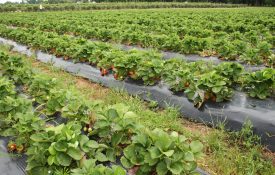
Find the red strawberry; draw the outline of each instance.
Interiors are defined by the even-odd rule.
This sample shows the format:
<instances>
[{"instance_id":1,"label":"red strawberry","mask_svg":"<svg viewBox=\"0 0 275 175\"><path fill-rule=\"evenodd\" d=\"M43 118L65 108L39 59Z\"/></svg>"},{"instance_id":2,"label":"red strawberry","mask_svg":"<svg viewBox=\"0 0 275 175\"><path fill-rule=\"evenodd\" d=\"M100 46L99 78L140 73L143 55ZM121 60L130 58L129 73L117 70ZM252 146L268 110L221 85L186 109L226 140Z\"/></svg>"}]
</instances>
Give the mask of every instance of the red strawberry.
<instances>
[{"instance_id":1,"label":"red strawberry","mask_svg":"<svg viewBox=\"0 0 275 175\"><path fill-rule=\"evenodd\" d=\"M12 143L8 145L8 149L9 151L13 151L16 150L16 146L17 147L15 143Z\"/></svg>"},{"instance_id":2,"label":"red strawberry","mask_svg":"<svg viewBox=\"0 0 275 175\"><path fill-rule=\"evenodd\" d=\"M115 72L114 77L117 81L118 77L118 74L116 73Z\"/></svg>"},{"instance_id":3,"label":"red strawberry","mask_svg":"<svg viewBox=\"0 0 275 175\"><path fill-rule=\"evenodd\" d=\"M215 102L216 102L216 96L214 94L211 98L212 101Z\"/></svg>"},{"instance_id":4,"label":"red strawberry","mask_svg":"<svg viewBox=\"0 0 275 175\"><path fill-rule=\"evenodd\" d=\"M134 71L130 71L129 70L128 75L131 76L135 75L135 72Z\"/></svg>"},{"instance_id":5,"label":"red strawberry","mask_svg":"<svg viewBox=\"0 0 275 175\"><path fill-rule=\"evenodd\" d=\"M107 69L103 69L103 74L106 75L108 74L108 70Z\"/></svg>"},{"instance_id":6,"label":"red strawberry","mask_svg":"<svg viewBox=\"0 0 275 175\"><path fill-rule=\"evenodd\" d=\"M190 83L189 82L185 82L184 86L186 87L186 88L190 86Z\"/></svg>"}]
</instances>

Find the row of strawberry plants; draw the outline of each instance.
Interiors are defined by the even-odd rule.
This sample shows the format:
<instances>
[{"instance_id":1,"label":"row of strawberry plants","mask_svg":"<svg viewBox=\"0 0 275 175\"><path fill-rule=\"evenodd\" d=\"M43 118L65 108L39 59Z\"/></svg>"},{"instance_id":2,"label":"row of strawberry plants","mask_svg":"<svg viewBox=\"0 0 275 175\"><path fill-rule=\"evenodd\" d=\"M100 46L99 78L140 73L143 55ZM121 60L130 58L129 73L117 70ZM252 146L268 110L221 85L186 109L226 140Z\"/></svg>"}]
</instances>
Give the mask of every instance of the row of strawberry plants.
<instances>
[{"instance_id":1,"label":"row of strawberry plants","mask_svg":"<svg viewBox=\"0 0 275 175\"><path fill-rule=\"evenodd\" d=\"M228 4L222 3L194 2L196 3L190 2L186 3L178 2L125 2L121 3L115 2L106 2L102 3L85 3L81 4L71 3L49 4L43 4L43 9L42 11L60 11L65 10L63 11L72 10L94 10L117 9L137 9L158 8L232 8L245 7L248 5L242 4ZM5 12L26 11L28 12L33 11L41 11L40 7L38 4L4 4L0 6L0 12Z\"/></svg>"},{"instance_id":2,"label":"row of strawberry plants","mask_svg":"<svg viewBox=\"0 0 275 175\"><path fill-rule=\"evenodd\" d=\"M31 28L36 27L45 31L54 31L63 34L67 33L81 36L89 39L94 38L106 41L110 40L122 43L140 45L143 47L152 47L164 50L170 50L185 53L198 53L204 56L216 55L222 59L239 60L251 64L264 64L271 67L274 66L274 57L270 48L274 48L274 32L272 27L274 23L270 18L272 18L272 10L265 8L264 13L252 19L246 19L253 15L258 15L251 11L239 10L227 12L221 11L216 12L210 11L203 12L192 11L158 12L160 11L124 12L110 12L110 14L100 12L90 14L79 12L72 14L58 12L53 14L51 13L46 14L46 19L44 14L35 19L29 14L17 15L6 17L4 14L1 23L9 25L29 27ZM210 23L204 23L207 19L211 19ZM256 10L260 12L262 12L261 8ZM162 20L166 18L170 20ZM186 26L192 26L191 28Z\"/></svg>"},{"instance_id":3,"label":"row of strawberry plants","mask_svg":"<svg viewBox=\"0 0 275 175\"><path fill-rule=\"evenodd\" d=\"M24 153L28 156L26 169L29 174L47 174L68 173L78 175L95 174L121 175L126 174L126 170L134 169L137 174L198 174L195 172L197 159L202 156L202 144L198 141L191 141L175 132L168 133L158 129L151 131L136 123L134 119L137 115L129 109L129 107L123 104L118 104L107 106L101 103L88 101L77 91L73 89L64 89L60 88L59 83L56 79L52 78L47 75L34 72L30 65L20 57L7 55L1 52L0 55L0 71L2 75L0 79L0 118L1 122L0 133L1 136L8 136L12 138L8 146L9 152L20 153ZM47 122L51 119L55 119L59 112L61 117L68 119L65 124L55 124ZM15 84L23 86L23 92L28 94L29 98L23 97L15 90ZM21 78L21 70L29 69L29 74ZM33 104L38 105L34 111L33 109ZM41 117L41 114L47 114L47 117Z\"/></svg>"},{"instance_id":4,"label":"row of strawberry plants","mask_svg":"<svg viewBox=\"0 0 275 175\"><path fill-rule=\"evenodd\" d=\"M122 51L103 43L93 42L78 38L74 38L66 36L61 36L54 33L45 33L38 30L31 30L11 29L3 27L0 33L2 36L13 39L19 42L44 51L48 51L58 56L62 56L66 59L71 59L77 62L86 62L92 65L98 66L101 70L102 76L113 73L115 79L122 80L129 77L135 80L142 80L145 85L153 85L162 80L169 85L172 91L177 92L184 92L190 100L194 102L195 106L200 107L206 101L210 100L216 102L221 102L230 99L233 95L233 88L237 85L242 87L250 96L264 99L270 96L274 93L275 81L275 69L268 68L252 73L244 71L243 66L237 63L228 62L220 64L216 66L208 62L198 62L188 63L178 59L162 60L161 55L153 51L141 51L135 50L127 51Z\"/></svg>"}]
</instances>

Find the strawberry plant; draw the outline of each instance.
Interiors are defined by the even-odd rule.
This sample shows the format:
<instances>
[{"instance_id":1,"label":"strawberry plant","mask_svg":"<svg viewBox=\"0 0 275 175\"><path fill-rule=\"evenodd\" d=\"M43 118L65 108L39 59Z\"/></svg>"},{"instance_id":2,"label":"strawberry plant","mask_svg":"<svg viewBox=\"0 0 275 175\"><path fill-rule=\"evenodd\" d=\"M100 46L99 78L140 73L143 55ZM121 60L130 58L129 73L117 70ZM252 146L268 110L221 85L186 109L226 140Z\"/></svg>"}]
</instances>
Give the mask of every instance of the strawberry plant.
<instances>
[{"instance_id":1,"label":"strawberry plant","mask_svg":"<svg viewBox=\"0 0 275 175\"><path fill-rule=\"evenodd\" d=\"M222 63L215 67L215 70L218 72L216 73L224 77L229 79L230 81L234 82L238 82L240 77L244 71L244 70L243 66L237 63L231 62L226 62Z\"/></svg>"},{"instance_id":2,"label":"strawberry plant","mask_svg":"<svg viewBox=\"0 0 275 175\"><path fill-rule=\"evenodd\" d=\"M230 60L235 60L237 57L238 56L235 50L235 49L234 45L229 42L225 40L220 42L222 42L222 43L218 48L217 50L218 54L218 55L221 59Z\"/></svg>"},{"instance_id":3,"label":"strawberry plant","mask_svg":"<svg viewBox=\"0 0 275 175\"><path fill-rule=\"evenodd\" d=\"M0 116L2 116L4 117L8 115L15 115L18 112L24 113L30 110L32 106L30 101L25 99L25 98L16 97L6 96L0 100ZM11 117L13 116L9 116Z\"/></svg>"},{"instance_id":4,"label":"strawberry plant","mask_svg":"<svg viewBox=\"0 0 275 175\"><path fill-rule=\"evenodd\" d=\"M109 167L104 166L101 164L96 164L96 160L93 159L83 160L83 166L81 168L73 169L72 171L72 175L85 175L89 174L94 175L98 174L115 175L126 175L126 173L124 169L122 167L118 166L113 166L109 168Z\"/></svg>"},{"instance_id":5,"label":"strawberry plant","mask_svg":"<svg viewBox=\"0 0 275 175\"><path fill-rule=\"evenodd\" d=\"M240 57L240 60L244 62L248 63L252 65L258 64L262 64L263 62L259 53L259 50L254 48L250 48L252 47L248 48L247 49Z\"/></svg>"},{"instance_id":6,"label":"strawberry plant","mask_svg":"<svg viewBox=\"0 0 275 175\"><path fill-rule=\"evenodd\" d=\"M2 74L3 75L15 81L16 83L21 84L25 84L29 83L33 73L29 65L28 67L27 64L23 62L21 57L16 56L12 56L10 57L7 55L3 53L0 53L0 58L1 60L0 65L1 63L0 71Z\"/></svg>"},{"instance_id":7,"label":"strawberry plant","mask_svg":"<svg viewBox=\"0 0 275 175\"><path fill-rule=\"evenodd\" d=\"M196 92L194 93L193 100L196 106L200 107L205 101L210 100L214 102L221 102L225 100L229 100L232 97L233 93L232 89L228 87L230 84L230 80L217 74L216 71L213 71L208 73L201 75L196 83Z\"/></svg>"},{"instance_id":8,"label":"strawberry plant","mask_svg":"<svg viewBox=\"0 0 275 175\"><path fill-rule=\"evenodd\" d=\"M145 85L152 85L159 81L161 77L161 73L163 69L164 63L165 62L161 59L159 54L154 52L144 52L144 58L140 60L141 61L137 64L137 68L135 73L134 71L134 75L131 75L131 78L136 79L142 79Z\"/></svg>"},{"instance_id":9,"label":"strawberry plant","mask_svg":"<svg viewBox=\"0 0 275 175\"><path fill-rule=\"evenodd\" d=\"M175 59L169 59L171 60L167 60L164 65L164 69L162 75L162 77L167 84L168 84L172 91L177 91L175 92L183 91L190 86L190 83L192 83L193 79L192 75L190 74L190 70L187 63L182 62L181 60Z\"/></svg>"},{"instance_id":10,"label":"strawberry plant","mask_svg":"<svg viewBox=\"0 0 275 175\"><path fill-rule=\"evenodd\" d=\"M61 113L62 117L67 118L70 120L74 120L77 119L85 123L89 123L90 118L92 114L92 110L97 104L98 103L94 103L83 100L80 100L81 95L77 93L73 90L58 89L51 89L47 97L47 99L45 103L45 107L42 111L47 115L53 115L57 113Z\"/></svg>"},{"instance_id":11,"label":"strawberry plant","mask_svg":"<svg viewBox=\"0 0 275 175\"><path fill-rule=\"evenodd\" d=\"M265 60L270 56L272 52L271 51L272 45L265 41L261 42L257 45L259 55L261 56L263 60Z\"/></svg>"},{"instance_id":12,"label":"strawberry plant","mask_svg":"<svg viewBox=\"0 0 275 175\"><path fill-rule=\"evenodd\" d=\"M54 174L55 170L59 170L65 167L76 168L85 157L85 153L92 149L95 142L90 140L85 136L81 134L81 125L74 122L71 122L65 125L64 124L54 127L45 128L45 132L39 132L32 135L31 136L32 145L30 147L27 152L27 154L29 157L27 161L28 163L26 170L32 174L46 174L43 172L50 172L50 174Z\"/></svg>"},{"instance_id":13,"label":"strawberry plant","mask_svg":"<svg viewBox=\"0 0 275 175\"><path fill-rule=\"evenodd\" d=\"M113 65L114 65L113 61L117 58L120 58L124 56L123 52L118 50L114 50L112 51L107 51L103 52L102 58L99 60L97 66L101 68L102 72L101 70L102 75L107 75L110 70L111 70Z\"/></svg>"},{"instance_id":14,"label":"strawberry plant","mask_svg":"<svg viewBox=\"0 0 275 175\"><path fill-rule=\"evenodd\" d=\"M1 77L0 80L0 94L1 100L6 97L9 96L15 96L16 92L15 91L15 86L12 84L13 83L5 78Z\"/></svg>"},{"instance_id":15,"label":"strawberry plant","mask_svg":"<svg viewBox=\"0 0 275 175\"><path fill-rule=\"evenodd\" d=\"M105 112L98 115L90 133L90 135L99 137L101 141L99 142L110 146L100 151L106 150L108 157L104 158L103 160L115 161L115 157L120 155L123 148L127 145L131 143L131 137L136 131L138 126L132 117L136 117L134 113L130 111L128 107L122 104L117 104L112 106ZM102 161L103 154L98 152L93 154L96 158L100 156Z\"/></svg>"},{"instance_id":16,"label":"strawberry plant","mask_svg":"<svg viewBox=\"0 0 275 175\"><path fill-rule=\"evenodd\" d=\"M13 138L15 138L14 141L15 144L24 148L29 146L30 144L29 140L30 136L36 132L40 131L41 129L45 127L45 122L42 120L37 116L31 112L26 112L28 113L18 113L13 116L9 119L9 125L13 124L12 125L12 127L10 127L4 130L1 134L3 136L10 136Z\"/></svg>"},{"instance_id":17,"label":"strawberry plant","mask_svg":"<svg viewBox=\"0 0 275 175\"><path fill-rule=\"evenodd\" d=\"M72 57L76 60L83 62L88 61L93 52L93 51L96 47L95 44L86 42L87 43L81 44L83 45L79 45L75 46L78 48L75 48L75 52L70 55L68 55ZM67 54L69 54L68 52Z\"/></svg>"},{"instance_id":18,"label":"strawberry plant","mask_svg":"<svg viewBox=\"0 0 275 175\"><path fill-rule=\"evenodd\" d=\"M67 101L66 105L61 109L62 117L64 117L73 120L77 119L82 122L87 123L88 123L92 116L92 109L97 105L96 101L95 103L89 101L85 101L81 100L80 96L74 96L72 95L71 97L66 99Z\"/></svg>"},{"instance_id":19,"label":"strawberry plant","mask_svg":"<svg viewBox=\"0 0 275 175\"><path fill-rule=\"evenodd\" d=\"M266 65L272 68L275 68L275 54L272 54L267 58Z\"/></svg>"},{"instance_id":20,"label":"strawberry plant","mask_svg":"<svg viewBox=\"0 0 275 175\"><path fill-rule=\"evenodd\" d=\"M154 129L156 130L150 131L146 130L133 137L133 143L128 146L124 149L124 155L121 159L122 165L127 168L137 167L137 175L142 174L152 174L156 173L160 175L171 174L195 174L196 162L194 161L202 155L202 151L203 145L198 141L194 141L189 144L184 136L177 134L179 133L173 132L170 134L158 129Z\"/></svg>"},{"instance_id":21,"label":"strawberry plant","mask_svg":"<svg viewBox=\"0 0 275 175\"><path fill-rule=\"evenodd\" d=\"M122 57L118 57L113 60L114 62L114 71L117 78L118 79L123 79L129 75L130 77L134 78L136 77L136 73L137 65L140 61L142 59L143 55L146 56L141 52L140 52L137 50L130 50L128 54Z\"/></svg>"},{"instance_id":22,"label":"strawberry plant","mask_svg":"<svg viewBox=\"0 0 275 175\"><path fill-rule=\"evenodd\" d=\"M70 97L72 96L71 92L63 89L58 89L60 90L55 89L51 89L49 95L45 104L45 108L43 112L47 115L51 116L58 112L62 112L62 108L67 105L72 98Z\"/></svg>"},{"instance_id":23,"label":"strawberry plant","mask_svg":"<svg viewBox=\"0 0 275 175\"><path fill-rule=\"evenodd\" d=\"M55 78L51 78L50 76L40 75L35 75L33 79L31 85L30 85L28 90L32 95L35 99L35 101L41 104L45 103L46 102L48 97L50 93L50 91L57 83Z\"/></svg>"},{"instance_id":24,"label":"strawberry plant","mask_svg":"<svg viewBox=\"0 0 275 175\"><path fill-rule=\"evenodd\" d=\"M153 85L159 81L161 77L161 73L163 69L164 62L162 60L158 59L152 59L150 60L144 60L139 63L137 67L136 73L137 77L137 79L142 79L145 85Z\"/></svg>"},{"instance_id":25,"label":"strawberry plant","mask_svg":"<svg viewBox=\"0 0 275 175\"><path fill-rule=\"evenodd\" d=\"M270 68L267 68L265 69L247 74L245 81L244 87L248 92L251 97L256 97L262 99L264 99L272 95L273 90L274 92L275 86L275 70Z\"/></svg>"}]
</instances>

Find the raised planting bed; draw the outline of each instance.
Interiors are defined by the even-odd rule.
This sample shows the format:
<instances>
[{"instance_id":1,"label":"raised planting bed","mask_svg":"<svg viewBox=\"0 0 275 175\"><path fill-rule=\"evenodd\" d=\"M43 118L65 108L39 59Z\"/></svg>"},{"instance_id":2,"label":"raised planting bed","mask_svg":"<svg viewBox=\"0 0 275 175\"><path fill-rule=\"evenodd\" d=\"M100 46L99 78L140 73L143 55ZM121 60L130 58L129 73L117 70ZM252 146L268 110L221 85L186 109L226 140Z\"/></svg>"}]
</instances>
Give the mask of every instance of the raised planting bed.
<instances>
[{"instance_id":1,"label":"raised planting bed","mask_svg":"<svg viewBox=\"0 0 275 175\"><path fill-rule=\"evenodd\" d=\"M255 71L263 69L269 67L262 64L256 65L246 64L248 63L238 60L223 60L216 56L202 56L198 54L185 54L177 52L169 51L156 51L156 49L152 48L145 48L135 45L128 45L119 43L107 42L108 43L95 39L91 39L88 41L100 43L109 47L110 46L114 48L118 48L124 51L138 50L140 51L151 52L153 51L157 53L158 52L160 53L160 57L161 57L165 60L172 59L176 59L174 58L188 62L207 61L211 62L214 64L219 64L225 62L227 62L238 63L242 65L246 71ZM12 26L7 26L7 28L14 29L22 29L26 30L28 28L24 28L20 27L20 28ZM80 37L68 34L68 36L70 36L75 39L80 38L82 37ZM274 54L275 50L271 50L270 53ZM46 33L46 32L47 31L43 32Z\"/></svg>"},{"instance_id":2,"label":"raised planting bed","mask_svg":"<svg viewBox=\"0 0 275 175\"><path fill-rule=\"evenodd\" d=\"M221 122L226 122L226 128L232 130L239 130L246 120L250 120L254 127L254 132L260 136L262 140L262 144L266 145L270 150L275 151L275 99L272 97L264 100L260 100L248 97L245 93L236 91L230 101L218 103L213 103L208 101L199 109L195 108L193 102L189 101L187 97L181 93L177 94L172 93L165 84L160 83L153 86L145 86L135 81L128 79L121 81L115 80L111 75L101 76L99 70L87 64L81 63L75 63L58 58L53 55L45 53L37 50L35 53L37 60L46 63L51 63L56 66L76 75L90 79L91 81L99 83L107 87L122 89L133 95L138 95L144 99L157 101L161 107L172 106L178 107L183 117L210 125L215 126ZM25 46L1 38L2 42L13 46L13 50L24 54L31 55L33 52Z\"/></svg>"}]
</instances>

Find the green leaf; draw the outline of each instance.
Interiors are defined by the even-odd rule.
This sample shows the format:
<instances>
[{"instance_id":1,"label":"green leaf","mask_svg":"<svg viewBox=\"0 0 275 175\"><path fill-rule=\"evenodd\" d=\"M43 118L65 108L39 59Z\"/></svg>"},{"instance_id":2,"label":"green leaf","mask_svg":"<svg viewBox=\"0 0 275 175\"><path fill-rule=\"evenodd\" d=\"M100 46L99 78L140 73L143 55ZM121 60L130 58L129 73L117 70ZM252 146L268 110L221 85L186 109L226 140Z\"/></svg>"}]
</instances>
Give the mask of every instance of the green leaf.
<instances>
[{"instance_id":1,"label":"green leaf","mask_svg":"<svg viewBox=\"0 0 275 175\"><path fill-rule=\"evenodd\" d=\"M154 159L160 158L162 154L160 150L156 147L152 147L148 150L153 160Z\"/></svg>"},{"instance_id":2,"label":"green leaf","mask_svg":"<svg viewBox=\"0 0 275 175\"><path fill-rule=\"evenodd\" d=\"M99 152L97 152L95 156L96 159L101 162L105 162L109 160L108 159L103 153Z\"/></svg>"},{"instance_id":3,"label":"green leaf","mask_svg":"<svg viewBox=\"0 0 275 175\"><path fill-rule=\"evenodd\" d=\"M120 161L121 161L121 162L124 167L128 169L132 167L133 167L133 165L128 159L123 156Z\"/></svg>"},{"instance_id":4,"label":"green leaf","mask_svg":"<svg viewBox=\"0 0 275 175\"><path fill-rule=\"evenodd\" d=\"M136 118L137 116L134 112L130 111L129 111L125 113L124 116L126 118Z\"/></svg>"},{"instance_id":5,"label":"green leaf","mask_svg":"<svg viewBox=\"0 0 275 175\"><path fill-rule=\"evenodd\" d=\"M133 143L138 143L143 144L141 145L145 147L148 139L148 138L146 134L140 134L138 135L133 137Z\"/></svg>"},{"instance_id":6,"label":"green leaf","mask_svg":"<svg viewBox=\"0 0 275 175\"><path fill-rule=\"evenodd\" d=\"M68 145L66 142L62 141L58 142L57 142L53 145L55 149L56 150L62 152L66 152Z\"/></svg>"},{"instance_id":7,"label":"green leaf","mask_svg":"<svg viewBox=\"0 0 275 175\"><path fill-rule=\"evenodd\" d=\"M190 143L190 147L191 149L194 153L201 152L203 148L203 144L199 141L193 141Z\"/></svg>"},{"instance_id":8,"label":"green leaf","mask_svg":"<svg viewBox=\"0 0 275 175\"><path fill-rule=\"evenodd\" d=\"M56 151L52 145L51 145L48 150L51 155L56 155L57 152Z\"/></svg>"},{"instance_id":9,"label":"green leaf","mask_svg":"<svg viewBox=\"0 0 275 175\"><path fill-rule=\"evenodd\" d=\"M151 153L147 152L145 153L144 154L144 162L145 162L150 166L152 166L158 163L159 159L153 159L150 154Z\"/></svg>"},{"instance_id":10,"label":"green leaf","mask_svg":"<svg viewBox=\"0 0 275 175\"><path fill-rule=\"evenodd\" d=\"M32 140L35 142L41 142L48 141L44 138L47 138L48 134L47 136L47 133L39 133L31 135L30 139L31 137L31 141Z\"/></svg>"},{"instance_id":11,"label":"green leaf","mask_svg":"<svg viewBox=\"0 0 275 175\"><path fill-rule=\"evenodd\" d=\"M114 109L109 109L108 112L108 116L114 118L118 117L119 116L116 110Z\"/></svg>"},{"instance_id":12,"label":"green leaf","mask_svg":"<svg viewBox=\"0 0 275 175\"><path fill-rule=\"evenodd\" d=\"M51 155L50 155L47 160L48 164L51 165L54 163L55 156Z\"/></svg>"},{"instance_id":13,"label":"green leaf","mask_svg":"<svg viewBox=\"0 0 275 175\"><path fill-rule=\"evenodd\" d=\"M35 160L31 160L30 162L29 160L26 168L26 171L31 171L29 170L36 168L34 167L38 167L42 165L41 164Z\"/></svg>"},{"instance_id":14,"label":"green leaf","mask_svg":"<svg viewBox=\"0 0 275 175\"><path fill-rule=\"evenodd\" d=\"M67 154L75 160L81 160L84 155L85 154L78 149L71 147L69 147L67 153Z\"/></svg>"},{"instance_id":15,"label":"green leaf","mask_svg":"<svg viewBox=\"0 0 275 175\"><path fill-rule=\"evenodd\" d=\"M166 151L170 146L172 142L172 140L171 140L169 135L165 132L160 130L155 130L153 131L157 133L157 136L155 144L161 151Z\"/></svg>"},{"instance_id":16,"label":"green leaf","mask_svg":"<svg viewBox=\"0 0 275 175\"><path fill-rule=\"evenodd\" d=\"M123 136L123 133L119 132L121 133L116 133L112 136L111 141L112 145L115 146L116 146L120 143Z\"/></svg>"},{"instance_id":17,"label":"green leaf","mask_svg":"<svg viewBox=\"0 0 275 175\"><path fill-rule=\"evenodd\" d=\"M40 167L36 167L32 169L28 172L28 174L33 175L48 175L49 173L48 174L49 169L43 166L38 166Z\"/></svg>"},{"instance_id":18,"label":"green leaf","mask_svg":"<svg viewBox=\"0 0 275 175\"><path fill-rule=\"evenodd\" d=\"M185 161L194 161L195 160L194 155L192 152L189 151L185 153L184 158Z\"/></svg>"},{"instance_id":19,"label":"green leaf","mask_svg":"<svg viewBox=\"0 0 275 175\"><path fill-rule=\"evenodd\" d=\"M85 135L81 135L79 140L80 146L80 147L84 147L82 146L87 143L89 140L89 138Z\"/></svg>"},{"instance_id":20,"label":"green leaf","mask_svg":"<svg viewBox=\"0 0 275 175\"><path fill-rule=\"evenodd\" d=\"M221 91L222 87L220 86L215 86L217 87L213 87L212 90L214 93L219 93Z\"/></svg>"},{"instance_id":21,"label":"green leaf","mask_svg":"<svg viewBox=\"0 0 275 175\"><path fill-rule=\"evenodd\" d=\"M169 167L168 165L168 169L174 174L180 174L182 171L184 166L183 165L181 162L174 162L176 163L171 163Z\"/></svg>"},{"instance_id":22,"label":"green leaf","mask_svg":"<svg viewBox=\"0 0 275 175\"><path fill-rule=\"evenodd\" d=\"M5 137L12 136L16 136L18 134L16 129L12 128L9 128L5 130L0 134Z\"/></svg>"},{"instance_id":23,"label":"green leaf","mask_svg":"<svg viewBox=\"0 0 275 175\"><path fill-rule=\"evenodd\" d=\"M170 150L162 153L164 154L168 157L172 156L174 154L174 150Z\"/></svg>"},{"instance_id":24,"label":"green leaf","mask_svg":"<svg viewBox=\"0 0 275 175\"><path fill-rule=\"evenodd\" d=\"M84 145L90 148L95 148L93 149L99 148L99 144L95 141L94 140L90 140Z\"/></svg>"},{"instance_id":25,"label":"green leaf","mask_svg":"<svg viewBox=\"0 0 275 175\"><path fill-rule=\"evenodd\" d=\"M115 149L109 148L106 152L106 157L107 157L109 161L114 162L116 161L116 154Z\"/></svg>"},{"instance_id":26,"label":"green leaf","mask_svg":"<svg viewBox=\"0 0 275 175\"><path fill-rule=\"evenodd\" d=\"M156 167L157 174L160 175L166 175L168 171L167 165L166 165L164 161L162 161L158 163Z\"/></svg>"},{"instance_id":27,"label":"green leaf","mask_svg":"<svg viewBox=\"0 0 275 175\"><path fill-rule=\"evenodd\" d=\"M118 166L114 166L114 174L112 175L126 175L126 172L122 167Z\"/></svg>"},{"instance_id":28,"label":"green leaf","mask_svg":"<svg viewBox=\"0 0 275 175\"><path fill-rule=\"evenodd\" d=\"M70 166L72 159L71 157L66 154L62 152L57 153L57 157L56 155L57 161L58 163L63 166Z\"/></svg>"}]
</instances>

